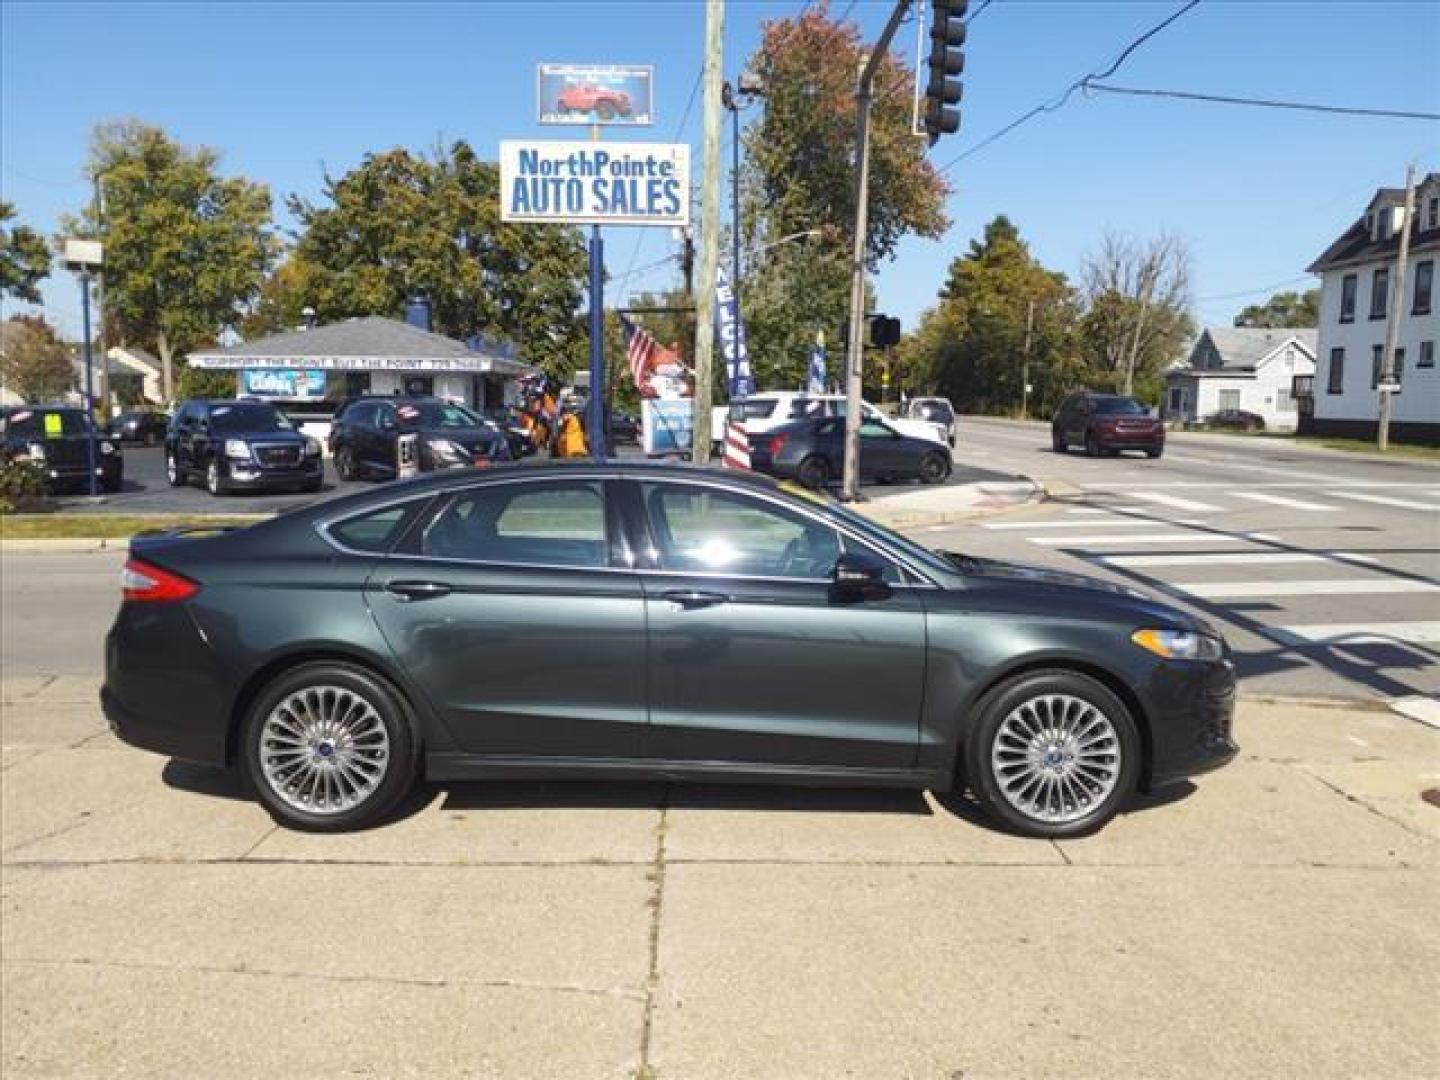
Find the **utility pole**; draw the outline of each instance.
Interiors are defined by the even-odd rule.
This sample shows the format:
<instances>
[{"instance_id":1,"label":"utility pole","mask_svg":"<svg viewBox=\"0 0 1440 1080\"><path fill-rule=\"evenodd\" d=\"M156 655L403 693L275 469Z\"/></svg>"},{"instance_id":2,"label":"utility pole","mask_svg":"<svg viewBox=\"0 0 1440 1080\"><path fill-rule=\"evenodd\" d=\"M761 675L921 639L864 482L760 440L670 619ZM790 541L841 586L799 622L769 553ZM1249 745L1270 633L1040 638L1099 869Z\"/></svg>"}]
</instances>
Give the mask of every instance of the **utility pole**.
<instances>
[{"instance_id":1,"label":"utility pole","mask_svg":"<svg viewBox=\"0 0 1440 1080\"><path fill-rule=\"evenodd\" d=\"M910 0L897 0L895 7L861 71L857 85L857 115L856 158L858 165L849 311L849 339L847 343L846 376L846 435L845 439L843 497L847 502L859 499L859 430L861 422L863 342L865 331L865 275L867 252L869 167L869 122L873 93L873 81L880 62L910 6Z\"/></svg>"},{"instance_id":2,"label":"utility pole","mask_svg":"<svg viewBox=\"0 0 1440 1080\"><path fill-rule=\"evenodd\" d=\"M97 315L96 335L100 359L99 390L101 418L108 423L110 412L110 388L105 330L104 280L103 272L96 275L95 284ZM104 242L104 212L101 185L101 175L97 169L93 177L94 191L94 213L98 237Z\"/></svg>"},{"instance_id":3,"label":"utility pole","mask_svg":"<svg viewBox=\"0 0 1440 1080\"><path fill-rule=\"evenodd\" d=\"M1380 451L1388 450L1393 395L1389 387L1395 379L1395 358L1396 342L1405 299L1406 274L1414 203L1415 167L1413 163L1407 169L1407 174L1402 223L1396 269L1393 277L1379 384L1379 412L1377 428L1377 446Z\"/></svg>"},{"instance_id":4,"label":"utility pole","mask_svg":"<svg viewBox=\"0 0 1440 1080\"><path fill-rule=\"evenodd\" d=\"M719 250L720 176L724 10L724 0L707 0L704 81L703 154L699 297L696 311L692 443L692 461L701 465L709 462L712 448L711 417L713 356L715 335L714 318Z\"/></svg>"},{"instance_id":5,"label":"utility pole","mask_svg":"<svg viewBox=\"0 0 1440 1080\"><path fill-rule=\"evenodd\" d=\"M1030 367L1035 301L1031 297L1027 303L1027 313L1022 366L1022 390L1021 419L1028 419L1028 405L1030 389Z\"/></svg>"}]
</instances>

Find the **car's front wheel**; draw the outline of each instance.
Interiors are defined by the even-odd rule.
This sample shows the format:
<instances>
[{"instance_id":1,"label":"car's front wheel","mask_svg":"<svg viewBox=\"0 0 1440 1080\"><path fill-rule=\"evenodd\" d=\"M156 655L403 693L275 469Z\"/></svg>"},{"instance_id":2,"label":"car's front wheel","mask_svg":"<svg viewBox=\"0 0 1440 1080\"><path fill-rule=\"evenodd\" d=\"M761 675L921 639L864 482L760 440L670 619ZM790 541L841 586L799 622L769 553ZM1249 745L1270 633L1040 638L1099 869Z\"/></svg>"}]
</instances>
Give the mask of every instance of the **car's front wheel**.
<instances>
[{"instance_id":1,"label":"car's front wheel","mask_svg":"<svg viewBox=\"0 0 1440 1080\"><path fill-rule=\"evenodd\" d=\"M991 815L1013 831L1033 837L1057 839L1089 834L1113 818L1135 787L1140 768L1140 741L1134 718L1117 696L1097 680L1072 671L1045 670L1018 675L995 688L981 702L966 748L966 776L972 791Z\"/></svg>"},{"instance_id":2,"label":"car's front wheel","mask_svg":"<svg viewBox=\"0 0 1440 1080\"><path fill-rule=\"evenodd\" d=\"M1052 448L1053 452L1061 454L1067 453L1068 445L1062 434L1057 430L1052 430Z\"/></svg>"},{"instance_id":3,"label":"car's front wheel","mask_svg":"<svg viewBox=\"0 0 1440 1080\"><path fill-rule=\"evenodd\" d=\"M821 455L812 455L803 459L797 470L797 478L802 485L813 490L818 490L824 487L829 482L830 470L827 461Z\"/></svg>"},{"instance_id":4,"label":"car's front wheel","mask_svg":"<svg viewBox=\"0 0 1440 1080\"><path fill-rule=\"evenodd\" d=\"M334 465L337 475L342 482L347 482L355 480L357 476L352 448L343 444L335 448L333 457Z\"/></svg>"},{"instance_id":5,"label":"car's front wheel","mask_svg":"<svg viewBox=\"0 0 1440 1080\"><path fill-rule=\"evenodd\" d=\"M415 734L395 690L365 670L344 663L307 663L282 674L259 694L247 714L243 737L243 762L246 774L264 806L280 824L303 831L333 832L360 828L376 823L412 788L417 772L418 750Z\"/></svg>"},{"instance_id":6,"label":"car's front wheel","mask_svg":"<svg viewBox=\"0 0 1440 1080\"><path fill-rule=\"evenodd\" d=\"M172 487L178 487L184 484L185 476L181 471L176 457L173 452L167 452L165 459L167 483Z\"/></svg>"},{"instance_id":7,"label":"car's front wheel","mask_svg":"<svg viewBox=\"0 0 1440 1080\"><path fill-rule=\"evenodd\" d=\"M205 478L206 489L213 496L220 496L228 493L228 491L217 460L213 458L206 469Z\"/></svg>"}]
</instances>

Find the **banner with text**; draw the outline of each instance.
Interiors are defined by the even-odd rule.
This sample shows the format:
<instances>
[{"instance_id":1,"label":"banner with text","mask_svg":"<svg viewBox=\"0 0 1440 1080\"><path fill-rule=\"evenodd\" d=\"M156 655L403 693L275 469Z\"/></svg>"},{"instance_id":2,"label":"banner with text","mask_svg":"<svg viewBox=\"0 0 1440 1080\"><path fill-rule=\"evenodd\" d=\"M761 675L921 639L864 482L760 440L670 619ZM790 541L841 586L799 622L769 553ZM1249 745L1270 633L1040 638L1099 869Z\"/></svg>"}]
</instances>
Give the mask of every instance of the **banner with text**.
<instances>
[{"instance_id":1,"label":"banner with text","mask_svg":"<svg viewBox=\"0 0 1440 1080\"><path fill-rule=\"evenodd\" d=\"M618 143L505 140L500 143L501 217L505 222L618 225L686 226L689 222L689 146L685 144Z\"/></svg>"},{"instance_id":2,"label":"banner with text","mask_svg":"<svg viewBox=\"0 0 1440 1080\"><path fill-rule=\"evenodd\" d=\"M715 325L726 367L729 398L733 401L745 398L754 393L754 381L748 356L748 348L744 326L734 292L729 283L724 268L720 267L718 271L716 290Z\"/></svg>"}]
</instances>

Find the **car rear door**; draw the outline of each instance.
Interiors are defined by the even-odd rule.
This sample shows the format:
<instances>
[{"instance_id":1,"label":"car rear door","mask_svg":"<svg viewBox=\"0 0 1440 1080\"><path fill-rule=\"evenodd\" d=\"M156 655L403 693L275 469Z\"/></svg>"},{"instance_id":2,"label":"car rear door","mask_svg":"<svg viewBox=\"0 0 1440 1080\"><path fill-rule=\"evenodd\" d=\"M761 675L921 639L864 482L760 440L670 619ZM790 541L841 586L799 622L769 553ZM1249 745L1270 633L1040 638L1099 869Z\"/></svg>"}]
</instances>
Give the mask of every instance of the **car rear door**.
<instances>
[{"instance_id":1,"label":"car rear door","mask_svg":"<svg viewBox=\"0 0 1440 1080\"><path fill-rule=\"evenodd\" d=\"M569 479L553 477L511 477L456 490L423 518L389 556L377 564L365 587L370 608L397 660L412 677L465 753L494 758L630 759L640 757L646 717L645 600L638 577L627 565L623 538L607 507L607 483L590 477Z\"/></svg>"},{"instance_id":2,"label":"car rear door","mask_svg":"<svg viewBox=\"0 0 1440 1080\"><path fill-rule=\"evenodd\" d=\"M918 591L904 584L895 566L896 588L888 599L857 603L838 602L829 575L841 551L862 546L824 521L799 513L782 500L699 480L626 481L627 509L646 529L639 542L648 629L650 727L646 755L664 761L823 768L906 768L914 763L918 743L926 644L925 615Z\"/></svg>"}]
</instances>

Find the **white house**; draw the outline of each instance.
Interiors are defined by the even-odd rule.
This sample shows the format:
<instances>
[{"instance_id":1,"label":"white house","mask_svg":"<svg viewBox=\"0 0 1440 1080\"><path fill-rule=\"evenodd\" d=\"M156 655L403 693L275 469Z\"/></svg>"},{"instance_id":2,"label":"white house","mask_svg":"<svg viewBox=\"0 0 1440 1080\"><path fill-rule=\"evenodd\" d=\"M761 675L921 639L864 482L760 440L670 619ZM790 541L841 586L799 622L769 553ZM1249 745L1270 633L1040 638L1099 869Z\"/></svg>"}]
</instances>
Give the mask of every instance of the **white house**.
<instances>
[{"instance_id":1,"label":"white house","mask_svg":"<svg viewBox=\"0 0 1440 1080\"><path fill-rule=\"evenodd\" d=\"M1301 382L1302 432L1368 439L1375 437L1378 416L1379 380L1388 315L1393 305L1399 314L1394 367L1401 389L1393 395L1391 435L1398 440L1440 444L1440 370L1436 366L1436 342L1440 337L1440 317L1435 308L1435 272L1440 253L1440 173L1430 173L1417 187L1412 222L1404 222L1404 189L1384 188L1378 190L1363 213L1308 269L1322 278L1317 370L1312 390ZM1401 228L1411 229L1403 296L1395 293Z\"/></svg>"},{"instance_id":2,"label":"white house","mask_svg":"<svg viewBox=\"0 0 1440 1080\"><path fill-rule=\"evenodd\" d=\"M1219 411L1242 410L1262 417L1268 429L1295 429L1299 419L1292 391L1294 376L1313 376L1316 369L1316 331L1312 329L1271 329L1240 327L1205 327L1192 349L1187 363L1166 372L1165 417L1186 422L1199 421Z\"/></svg>"}]
</instances>

